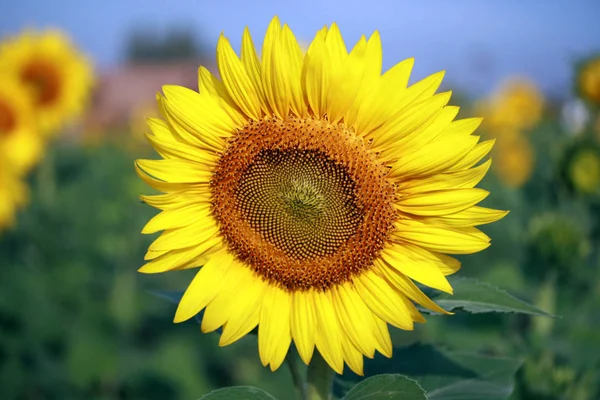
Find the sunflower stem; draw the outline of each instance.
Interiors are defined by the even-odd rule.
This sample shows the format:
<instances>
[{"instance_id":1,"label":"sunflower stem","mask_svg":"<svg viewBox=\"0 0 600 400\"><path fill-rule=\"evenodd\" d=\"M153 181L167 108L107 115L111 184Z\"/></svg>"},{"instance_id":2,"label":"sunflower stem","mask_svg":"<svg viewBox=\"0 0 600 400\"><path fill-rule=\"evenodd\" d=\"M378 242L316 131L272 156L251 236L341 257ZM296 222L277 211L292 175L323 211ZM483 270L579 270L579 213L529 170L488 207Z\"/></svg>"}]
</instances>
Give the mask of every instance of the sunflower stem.
<instances>
[{"instance_id":1,"label":"sunflower stem","mask_svg":"<svg viewBox=\"0 0 600 400\"><path fill-rule=\"evenodd\" d=\"M308 367L307 378L307 400L329 400L334 376L334 372L320 354L316 350Z\"/></svg>"},{"instance_id":2,"label":"sunflower stem","mask_svg":"<svg viewBox=\"0 0 600 400\"><path fill-rule=\"evenodd\" d=\"M293 383L296 389L296 393L298 398L302 400L307 400L307 389L305 381L298 367L297 360L296 352L290 350L286 358L286 361L289 367L292 377Z\"/></svg>"},{"instance_id":3,"label":"sunflower stem","mask_svg":"<svg viewBox=\"0 0 600 400\"><path fill-rule=\"evenodd\" d=\"M56 196L56 185L55 156L52 149L45 154L45 156L38 168L36 177L38 185L40 189L40 197L45 206L52 206Z\"/></svg>"}]
</instances>

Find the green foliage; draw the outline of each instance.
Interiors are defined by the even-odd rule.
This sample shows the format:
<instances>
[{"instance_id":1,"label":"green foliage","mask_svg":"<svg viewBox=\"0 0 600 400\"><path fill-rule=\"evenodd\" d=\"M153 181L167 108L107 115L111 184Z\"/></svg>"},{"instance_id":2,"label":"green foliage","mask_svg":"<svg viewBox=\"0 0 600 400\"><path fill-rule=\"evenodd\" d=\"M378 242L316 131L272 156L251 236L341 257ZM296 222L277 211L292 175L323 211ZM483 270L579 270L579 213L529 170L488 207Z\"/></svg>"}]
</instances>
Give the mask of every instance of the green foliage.
<instances>
[{"instance_id":1,"label":"green foliage","mask_svg":"<svg viewBox=\"0 0 600 400\"><path fill-rule=\"evenodd\" d=\"M426 400L425 392L417 382L401 375L386 374L382 374L364 380L355 386L344 396L344 400L381 400L385 399L408 400Z\"/></svg>"},{"instance_id":2,"label":"green foliage","mask_svg":"<svg viewBox=\"0 0 600 400\"><path fill-rule=\"evenodd\" d=\"M449 311L463 310L472 313L488 313L492 312L511 313L519 313L538 316L549 316L547 313L511 295L507 292L492 285L470 278L461 278L451 278L451 283L454 290L454 295L443 293L432 296L435 301L442 307Z\"/></svg>"},{"instance_id":3,"label":"green foliage","mask_svg":"<svg viewBox=\"0 0 600 400\"><path fill-rule=\"evenodd\" d=\"M430 345L414 344L410 346L394 349L394 356L390 360L378 355L372 360L365 360L365 377L369 377L392 373L404 375L416 381L426 391L428 399L466 399L470 398L479 399L506 399L513 391L515 374L522 362L520 359L497 357L462 352L442 351ZM335 379L334 392L338 397L342 397L352 385L364 379L352 373L345 373Z\"/></svg>"},{"instance_id":4,"label":"green foliage","mask_svg":"<svg viewBox=\"0 0 600 400\"><path fill-rule=\"evenodd\" d=\"M275 398L262 390L254 387L238 386L240 387L231 387L215 390L201 397L199 400L274 400Z\"/></svg>"}]
</instances>

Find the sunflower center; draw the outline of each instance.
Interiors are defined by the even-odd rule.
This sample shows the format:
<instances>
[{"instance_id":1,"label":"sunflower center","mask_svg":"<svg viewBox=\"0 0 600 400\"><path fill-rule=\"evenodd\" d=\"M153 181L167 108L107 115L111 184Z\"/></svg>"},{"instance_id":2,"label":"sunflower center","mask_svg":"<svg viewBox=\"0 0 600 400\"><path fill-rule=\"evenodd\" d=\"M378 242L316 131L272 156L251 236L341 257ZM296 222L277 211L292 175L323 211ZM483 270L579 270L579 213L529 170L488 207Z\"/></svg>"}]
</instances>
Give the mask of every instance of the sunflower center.
<instances>
[{"instance_id":1,"label":"sunflower center","mask_svg":"<svg viewBox=\"0 0 600 400\"><path fill-rule=\"evenodd\" d=\"M333 254L356 230L362 216L353 198L355 187L354 183L343 167L338 165L323 153L312 150L289 149L285 151L279 150L261 150L243 173L235 192L238 209L245 220L268 241L290 257L302 260Z\"/></svg>"},{"instance_id":2,"label":"sunflower center","mask_svg":"<svg viewBox=\"0 0 600 400\"><path fill-rule=\"evenodd\" d=\"M35 94L37 104L43 106L53 103L60 96L60 77L58 72L55 67L44 61L40 60L41 61L34 61L25 66L21 74L21 78L28 86L32 88Z\"/></svg>"},{"instance_id":3,"label":"sunflower center","mask_svg":"<svg viewBox=\"0 0 600 400\"><path fill-rule=\"evenodd\" d=\"M4 101L0 100L0 137L4 137L9 135L17 125L17 121L16 116L13 109L7 104Z\"/></svg>"},{"instance_id":4,"label":"sunflower center","mask_svg":"<svg viewBox=\"0 0 600 400\"><path fill-rule=\"evenodd\" d=\"M324 289L348 281L355 275L372 266L372 262L381 249L396 217L393 205L394 187L386 178L386 167L380 163L361 140L341 125L334 125L322 120L270 119L250 122L233 137L216 167L211 184L213 196L213 213L230 250L243 262L263 278L288 290Z\"/></svg>"}]
</instances>

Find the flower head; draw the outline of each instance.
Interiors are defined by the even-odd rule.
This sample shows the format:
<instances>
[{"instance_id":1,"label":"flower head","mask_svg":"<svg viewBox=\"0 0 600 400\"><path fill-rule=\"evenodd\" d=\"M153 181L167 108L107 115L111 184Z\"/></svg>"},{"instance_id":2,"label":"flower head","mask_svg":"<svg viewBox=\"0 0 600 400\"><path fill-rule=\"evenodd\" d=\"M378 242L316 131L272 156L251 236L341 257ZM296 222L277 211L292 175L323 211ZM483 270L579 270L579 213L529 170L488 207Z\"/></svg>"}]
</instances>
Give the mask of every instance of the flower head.
<instances>
[{"instance_id":1,"label":"flower head","mask_svg":"<svg viewBox=\"0 0 600 400\"><path fill-rule=\"evenodd\" d=\"M175 86L165 86L157 102L165 120L150 118L148 139L163 160L138 160L135 167L143 181L165 194L141 197L146 203L161 210L144 228L143 233L164 232L151 244L140 272L155 273L202 266L185 293L175 314L175 322L185 321L204 309L201 330L207 333L223 326L220 345L231 344L258 326L259 355L264 365L279 368L293 340L303 361L309 363L315 347L334 370L341 373L345 362L354 372L363 373L363 354L371 358L376 351L391 357L392 347L387 324L407 330L424 320L415 303L444 314L412 281L451 293L452 289L445 276L457 271L461 263L446 254L469 254L489 247L489 238L474 227L500 219L507 213L476 206L489 193L474 187L487 172L491 162L480 163L494 143L472 135L481 119L454 120L459 108L448 106L450 92L436 94L444 73L438 73L407 87L413 59L405 60L381 75L382 51L379 34L361 38L349 53L336 25L320 30L304 55L290 28L275 18L268 28L259 59L249 32L245 31L239 58L223 35L218 41L217 59L221 80L199 67L199 92Z\"/></svg>"},{"instance_id":2,"label":"flower head","mask_svg":"<svg viewBox=\"0 0 600 400\"><path fill-rule=\"evenodd\" d=\"M577 78L577 89L582 98L595 105L600 107L600 56L593 57L581 64Z\"/></svg>"},{"instance_id":3,"label":"flower head","mask_svg":"<svg viewBox=\"0 0 600 400\"><path fill-rule=\"evenodd\" d=\"M38 132L31 103L25 88L19 83L5 76L0 76L0 158L9 163L17 174L25 174L40 158L43 147L43 141Z\"/></svg>"},{"instance_id":4,"label":"flower head","mask_svg":"<svg viewBox=\"0 0 600 400\"><path fill-rule=\"evenodd\" d=\"M494 170L502 182L508 187L518 188L524 185L530 178L534 169L535 163L535 156L534 151L528 139L522 135L518 134L508 134L504 137L500 137L494 151Z\"/></svg>"},{"instance_id":5,"label":"flower head","mask_svg":"<svg viewBox=\"0 0 600 400\"><path fill-rule=\"evenodd\" d=\"M62 32L55 30L51 30L43 32L28 31L17 37L6 40L0 47L0 71L13 79L18 80L27 87L35 108L35 114L38 119L40 129L47 134L53 133L65 123L71 121L79 116L84 109L93 79L91 66L87 59L73 46L68 38Z\"/></svg>"},{"instance_id":6,"label":"flower head","mask_svg":"<svg viewBox=\"0 0 600 400\"><path fill-rule=\"evenodd\" d=\"M575 152L569 161L568 170L568 176L573 187L579 192L583 194L600 194L600 151L595 147L585 147Z\"/></svg>"},{"instance_id":7,"label":"flower head","mask_svg":"<svg viewBox=\"0 0 600 400\"><path fill-rule=\"evenodd\" d=\"M540 120L543 112L544 104L544 98L542 94L534 83L524 78L511 78L502 83L493 95L489 98L480 103L480 111L486 118L485 122L487 129L494 133L507 129L512 130L521 131L529 129L535 126Z\"/></svg>"}]
</instances>

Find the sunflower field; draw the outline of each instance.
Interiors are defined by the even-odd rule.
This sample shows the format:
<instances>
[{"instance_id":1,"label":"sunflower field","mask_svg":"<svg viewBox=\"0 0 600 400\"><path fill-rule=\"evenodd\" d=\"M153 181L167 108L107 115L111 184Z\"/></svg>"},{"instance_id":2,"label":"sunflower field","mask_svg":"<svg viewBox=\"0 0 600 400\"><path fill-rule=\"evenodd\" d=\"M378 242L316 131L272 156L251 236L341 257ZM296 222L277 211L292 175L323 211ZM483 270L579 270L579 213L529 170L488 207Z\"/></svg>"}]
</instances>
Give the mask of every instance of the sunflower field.
<instances>
[{"instance_id":1,"label":"sunflower field","mask_svg":"<svg viewBox=\"0 0 600 400\"><path fill-rule=\"evenodd\" d=\"M0 399L39 400L292 399L591 400L600 398L600 59L591 53L573 63L573 83L568 102L545 96L531 76L508 77L485 96L473 98L443 82L443 72L415 82L410 78L414 60L395 60L395 66L383 73L380 33L344 43L342 25L328 24L304 45L286 24L275 16L265 33L244 31L241 49L233 49L225 35L215 43L216 56L195 66L180 85L159 76L153 94L124 106L107 94L110 81L101 79L90 58L61 30L27 30L0 40ZM164 46L162 55L176 59L192 45L178 36L178 46ZM150 46L133 52L145 63L157 63ZM103 103L112 104L120 123L102 117ZM136 66L141 83L150 79L152 68Z\"/></svg>"}]
</instances>

